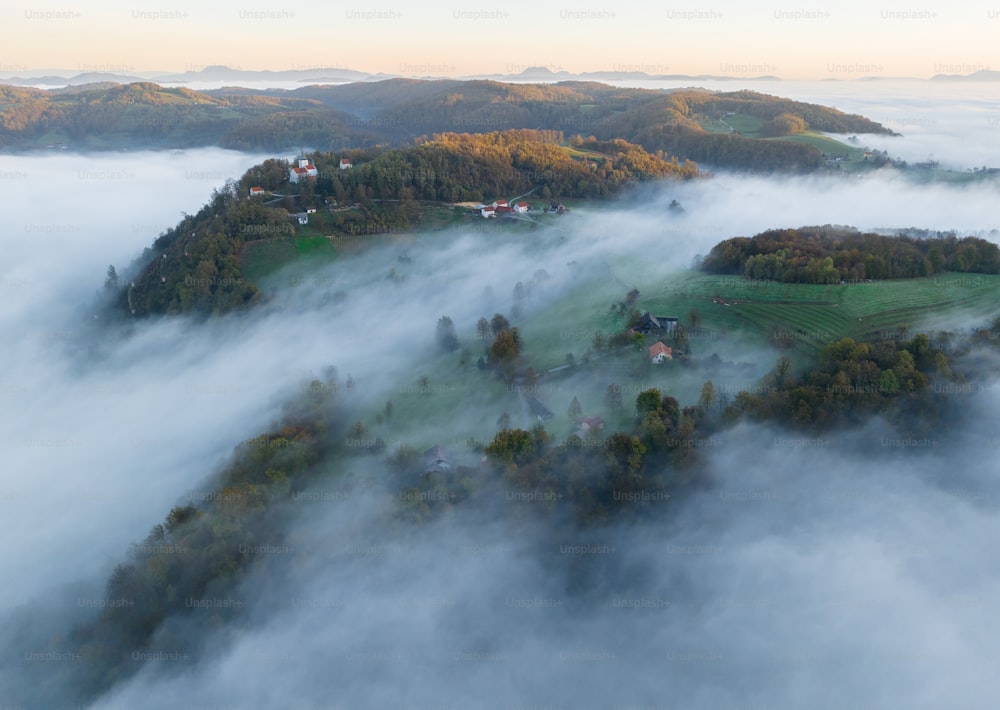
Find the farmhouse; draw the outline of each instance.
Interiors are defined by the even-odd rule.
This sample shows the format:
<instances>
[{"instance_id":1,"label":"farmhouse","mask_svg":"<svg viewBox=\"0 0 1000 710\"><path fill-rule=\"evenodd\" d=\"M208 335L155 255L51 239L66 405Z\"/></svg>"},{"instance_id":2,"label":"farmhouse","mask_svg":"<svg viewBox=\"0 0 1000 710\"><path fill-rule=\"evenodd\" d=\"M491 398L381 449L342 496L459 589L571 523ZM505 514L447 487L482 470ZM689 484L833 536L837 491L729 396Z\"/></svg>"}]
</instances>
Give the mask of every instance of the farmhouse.
<instances>
[{"instance_id":1,"label":"farmhouse","mask_svg":"<svg viewBox=\"0 0 1000 710\"><path fill-rule=\"evenodd\" d=\"M577 428L574 433L581 439L586 439L589 433L600 431L604 429L604 421L602 417L582 417L575 421Z\"/></svg>"},{"instance_id":2,"label":"farmhouse","mask_svg":"<svg viewBox=\"0 0 1000 710\"><path fill-rule=\"evenodd\" d=\"M480 215L485 218L491 218L508 215L514 212L514 208L510 206L508 200L499 199L488 205L482 205L479 207Z\"/></svg>"},{"instance_id":3,"label":"farmhouse","mask_svg":"<svg viewBox=\"0 0 1000 710\"><path fill-rule=\"evenodd\" d=\"M307 212L292 213L290 212L289 214L291 218L296 219L298 223L303 225L308 224L309 218Z\"/></svg>"},{"instance_id":4,"label":"farmhouse","mask_svg":"<svg viewBox=\"0 0 1000 710\"><path fill-rule=\"evenodd\" d=\"M258 186L254 186L249 188L249 196L252 197L257 196L264 195L265 192L263 188Z\"/></svg>"},{"instance_id":5,"label":"farmhouse","mask_svg":"<svg viewBox=\"0 0 1000 710\"><path fill-rule=\"evenodd\" d=\"M643 312L641 319L638 325L634 327L633 331L648 335L653 333L668 332L672 332L676 329L678 318L669 316L655 316L647 312Z\"/></svg>"},{"instance_id":6,"label":"farmhouse","mask_svg":"<svg viewBox=\"0 0 1000 710\"><path fill-rule=\"evenodd\" d=\"M348 158L341 158L339 166L341 170L351 169L353 166L351 162Z\"/></svg>"},{"instance_id":7,"label":"farmhouse","mask_svg":"<svg viewBox=\"0 0 1000 710\"><path fill-rule=\"evenodd\" d=\"M528 212L530 208L528 203L523 201L515 204L513 208L515 212L520 213L518 214L523 214Z\"/></svg>"},{"instance_id":8,"label":"farmhouse","mask_svg":"<svg viewBox=\"0 0 1000 710\"><path fill-rule=\"evenodd\" d=\"M296 184L300 179L313 178L318 175L318 170L307 158L297 158L297 165L291 168L289 177L289 181Z\"/></svg>"},{"instance_id":9,"label":"farmhouse","mask_svg":"<svg viewBox=\"0 0 1000 710\"><path fill-rule=\"evenodd\" d=\"M648 348L650 361L655 364L659 364L666 360L672 360L672 349L661 341L658 341Z\"/></svg>"},{"instance_id":10,"label":"farmhouse","mask_svg":"<svg viewBox=\"0 0 1000 710\"><path fill-rule=\"evenodd\" d=\"M424 461L425 473L444 473L450 471L453 466L451 454L443 447L436 445L424 452Z\"/></svg>"},{"instance_id":11,"label":"farmhouse","mask_svg":"<svg viewBox=\"0 0 1000 710\"><path fill-rule=\"evenodd\" d=\"M529 410L533 416L537 418L539 422L544 422L550 420L556 415L549 409L538 399L533 395L527 395L526 398Z\"/></svg>"}]
</instances>

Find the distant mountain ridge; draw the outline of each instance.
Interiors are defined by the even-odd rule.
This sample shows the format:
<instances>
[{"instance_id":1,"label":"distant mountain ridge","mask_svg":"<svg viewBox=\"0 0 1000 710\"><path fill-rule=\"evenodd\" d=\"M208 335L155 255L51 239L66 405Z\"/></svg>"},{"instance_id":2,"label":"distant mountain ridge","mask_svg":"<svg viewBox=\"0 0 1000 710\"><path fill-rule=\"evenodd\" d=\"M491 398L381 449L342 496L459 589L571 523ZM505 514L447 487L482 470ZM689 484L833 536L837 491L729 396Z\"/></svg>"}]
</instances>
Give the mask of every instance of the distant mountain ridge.
<instances>
[{"instance_id":1,"label":"distant mountain ridge","mask_svg":"<svg viewBox=\"0 0 1000 710\"><path fill-rule=\"evenodd\" d=\"M234 87L204 91L166 87L150 82L88 85L55 91L0 86L0 151L36 150L56 145L74 150L168 149L211 146L248 151L280 152L302 148L326 151L385 145L403 146L437 133L482 133L512 130L548 130L606 140L619 139L707 165L750 170L810 171L823 167L822 153L815 145L783 139L778 122L796 126L795 131L893 134L889 129L867 118L816 105L750 91L718 92L701 89L660 90L624 88L593 81L564 81L553 83L515 83L486 80L441 80L393 79L337 85L311 85L292 90L257 90ZM725 117L738 114L755 126L767 124L768 134L734 130Z\"/></svg>"},{"instance_id":2,"label":"distant mountain ridge","mask_svg":"<svg viewBox=\"0 0 1000 710\"><path fill-rule=\"evenodd\" d=\"M611 69L577 72L542 66L531 66L515 71L459 75L439 70L454 69L449 66L416 66L398 73L370 72L339 66L299 68L275 70L254 70L222 65L212 65L178 72L121 70L80 72L67 69L54 69L0 73L0 83L16 86L74 86L99 81L126 83L141 81L154 81L158 83L186 83L214 81L259 83L263 82L342 83L361 81L375 81L392 78L439 78L459 80L488 79L503 81L535 81L542 82L576 80L615 81L634 80L761 81L784 81L779 77L765 73L757 76L716 74L693 74L671 73L666 65L612 67ZM928 79L934 81L1000 81L1000 73L987 68L969 73L941 72ZM922 80L916 77L898 77L902 79Z\"/></svg>"}]
</instances>

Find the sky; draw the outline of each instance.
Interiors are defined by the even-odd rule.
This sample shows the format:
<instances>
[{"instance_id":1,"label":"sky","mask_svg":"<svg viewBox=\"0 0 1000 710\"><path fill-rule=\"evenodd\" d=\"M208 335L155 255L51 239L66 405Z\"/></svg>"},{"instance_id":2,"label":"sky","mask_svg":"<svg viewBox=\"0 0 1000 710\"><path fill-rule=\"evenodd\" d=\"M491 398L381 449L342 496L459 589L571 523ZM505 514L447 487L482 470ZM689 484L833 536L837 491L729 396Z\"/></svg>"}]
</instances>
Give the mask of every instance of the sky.
<instances>
[{"instance_id":1,"label":"sky","mask_svg":"<svg viewBox=\"0 0 1000 710\"><path fill-rule=\"evenodd\" d=\"M555 71L644 71L650 74L726 75L740 77L766 75L805 80L966 74L1000 67L996 37L1000 22L1000 6L984 2L959 3L843 0L839 2L740 3L736 1L651 3L635 0L551 3L507 2L342 2L303 0L293 3L235 2L201 3L190 0L84 1L80 3L8 2L0 4L0 76L47 69L125 72L182 72L220 64L248 70L339 67L374 73L446 76L520 72L535 65Z\"/></svg>"}]
</instances>

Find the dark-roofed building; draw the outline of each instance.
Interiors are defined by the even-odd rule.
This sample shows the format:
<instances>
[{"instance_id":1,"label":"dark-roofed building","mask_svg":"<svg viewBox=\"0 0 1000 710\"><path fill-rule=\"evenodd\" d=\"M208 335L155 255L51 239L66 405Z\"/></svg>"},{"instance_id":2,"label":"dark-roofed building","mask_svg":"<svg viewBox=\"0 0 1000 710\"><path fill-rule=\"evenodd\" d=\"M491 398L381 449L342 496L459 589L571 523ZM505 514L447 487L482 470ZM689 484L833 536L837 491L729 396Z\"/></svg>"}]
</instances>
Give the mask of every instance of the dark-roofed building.
<instances>
[{"instance_id":1,"label":"dark-roofed building","mask_svg":"<svg viewBox=\"0 0 1000 710\"><path fill-rule=\"evenodd\" d=\"M424 452L424 463L425 473L444 473L450 471L453 467L452 457L449 451L442 446L436 445Z\"/></svg>"},{"instance_id":2,"label":"dark-roofed building","mask_svg":"<svg viewBox=\"0 0 1000 710\"><path fill-rule=\"evenodd\" d=\"M633 330L648 335L654 333L672 332L676 327L678 318L669 316L655 316L647 312L643 312L640 322Z\"/></svg>"},{"instance_id":3,"label":"dark-roofed building","mask_svg":"<svg viewBox=\"0 0 1000 710\"><path fill-rule=\"evenodd\" d=\"M547 408L544 404L533 395L527 395L526 400L530 411L533 416L537 417L540 422L551 420L555 416L553 412Z\"/></svg>"}]
</instances>

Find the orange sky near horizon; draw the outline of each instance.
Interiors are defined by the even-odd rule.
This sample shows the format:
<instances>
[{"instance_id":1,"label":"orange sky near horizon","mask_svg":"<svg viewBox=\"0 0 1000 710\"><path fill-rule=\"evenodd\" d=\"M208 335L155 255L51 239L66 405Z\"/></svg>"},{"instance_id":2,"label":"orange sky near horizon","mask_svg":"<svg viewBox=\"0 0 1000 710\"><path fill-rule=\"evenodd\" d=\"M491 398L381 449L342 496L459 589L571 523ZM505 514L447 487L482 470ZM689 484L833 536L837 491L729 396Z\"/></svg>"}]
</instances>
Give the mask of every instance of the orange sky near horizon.
<instances>
[{"instance_id":1,"label":"orange sky near horizon","mask_svg":"<svg viewBox=\"0 0 1000 710\"><path fill-rule=\"evenodd\" d=\"M186 0L165 3L105 0L78 5L25 5L0 11L0 75L54 68L69 71L180 72L217 64L246 69L298 69L316 67L344 67L372 73L451 76L487 73L518 73L531 66L570 71L644 71L650 74L726 75L740 77L774 75L784 79L844 79L905 76L926 78L939 73L962 74L1000 67L995 37L1000 26L1000 9L974 3L964 7L909 6L892 1L880 7L854 0L833 4L747 6L728 0L710 6L672 3L654 10L634 0L603 4L541 6L518 0L498 5L421 2L370 5L303 0L285 7L227 1L209 6Z\"/></svg>"}]
</instances>

